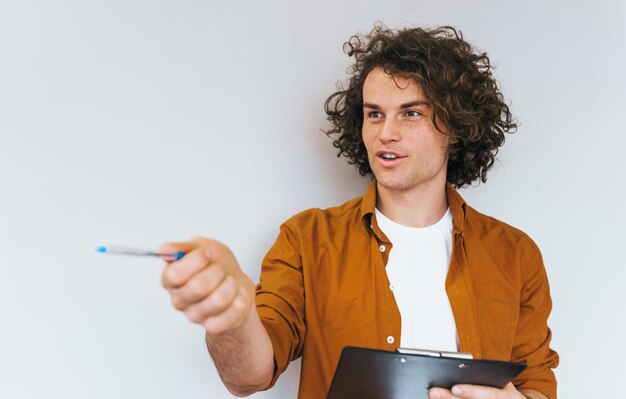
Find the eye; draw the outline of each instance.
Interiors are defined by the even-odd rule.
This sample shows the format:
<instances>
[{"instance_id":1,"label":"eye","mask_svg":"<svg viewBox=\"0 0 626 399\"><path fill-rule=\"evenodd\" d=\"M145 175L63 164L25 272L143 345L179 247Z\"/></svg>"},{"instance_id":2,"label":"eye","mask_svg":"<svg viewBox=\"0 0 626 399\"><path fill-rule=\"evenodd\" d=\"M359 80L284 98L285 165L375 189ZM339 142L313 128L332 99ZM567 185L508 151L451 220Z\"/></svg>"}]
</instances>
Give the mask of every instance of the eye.
<instances>
[{"instance_id":1,"label":"eye","mask_svg":"<svg viewBox=\"0 0 626 399\"><path fill-rule=\"evenodd\" d=\"M419 111L413 110L409 110L404 114L408 117L417 117L422 115Z\"/></svg>"},{"instance_id":2,"label":"eye","mask_svg":"<svg viewBox=\"0 0 626 399\"><path fill-rule=\"evenodd\" d=\"M383 117L382 113L378 111L372 111L368 113L368 118L374 119L378 119Z\"/></svg>"}]
</instances>

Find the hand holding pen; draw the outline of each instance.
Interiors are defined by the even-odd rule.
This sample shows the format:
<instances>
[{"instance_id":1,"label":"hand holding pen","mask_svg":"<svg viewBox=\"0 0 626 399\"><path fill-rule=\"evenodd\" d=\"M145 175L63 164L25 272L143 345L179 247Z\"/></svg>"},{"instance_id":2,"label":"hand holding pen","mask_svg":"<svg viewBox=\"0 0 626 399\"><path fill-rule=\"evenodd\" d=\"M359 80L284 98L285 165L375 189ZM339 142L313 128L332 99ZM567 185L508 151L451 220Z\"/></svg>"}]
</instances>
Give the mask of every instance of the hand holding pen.
<instances>
[{"instance_id":1,"label":"hand holding pen","mask_svg":"<svg viewBox=\"0 0 626 399\"><path fill-rule=\"evenodd\" d=\"M236 329L241 326L254 310L255 285L241 269L230 249L218 241L200 237L184 242L162 244L157 253L162 254L185 254L181 259L169 261L162 273L162 285L169 292L173 306L184 313L192 322L202 325L211 334L219 334Z\"/></svg>"},{"instance_id":2,"label":"hand holding pen","mask_svg":"<svg viewBox=\"0 0 626 399\"><path fill-rule=\"evenodd\" d=\"M164 244L156 251L143 251L117 247L95 248L99 252L113 254L140 256L159 256L168 262L162 273L162 285L169 292L173 306L184 313L191 321L204 327L206 331L206 344L225 384L240 393L239 389L249 389L251 382L262 389L270 384L274 369L274 358L271 340L256 310L255 301L255 285L243 272L229 248L217 241L205 238L195 238L186 242ZM247 382L242 387L238 385L242 380Z\"/></svg>"}]
</instances>

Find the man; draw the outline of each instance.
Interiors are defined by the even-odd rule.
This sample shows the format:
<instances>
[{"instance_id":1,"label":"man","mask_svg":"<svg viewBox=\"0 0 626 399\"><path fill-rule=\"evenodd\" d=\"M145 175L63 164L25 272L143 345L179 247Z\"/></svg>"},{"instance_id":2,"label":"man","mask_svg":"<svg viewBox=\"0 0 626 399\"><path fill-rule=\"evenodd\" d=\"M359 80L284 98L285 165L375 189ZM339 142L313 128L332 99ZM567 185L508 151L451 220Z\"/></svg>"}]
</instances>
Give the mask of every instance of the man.
<instances>
[{"instance_id":1,"label":"man","mask_svg":"<svg viewBox=\"0 0 626 399\"><path fill-rule=\"evenodd\" d=\"M255 286L240 268L230 250L218 241L202 238L162 246L161 250L186 252L186 257L165 267L162 282L169 291L174 306L206 329L206 343L224 383L233 394L242 396L271 387L291 360L303 356L299 398L325 398L342 348L348 345L394 350L400 346L471 352L473 357L528 362L528 368L503 389L463 385L450 390L434 388L429 391L430 398L556 398L556 382L552 369L558 365L558 355L549 348L551 333L546 324L551 308L548 283L538 248L523 232L471 209L453 188L468 185L480 178L483 182L506 133L517 128L491 73L491 66L485 53L475 53L454 28L390 30L378 25L367 37L354 36L346 45L348 54L355 59L348 88L331 95L325 106L332 127L326 134L336 137L334 144L363 175L372 174L375 178L366 194L335 208L306 210L283 223L279 236L264 260L259 285Z\"/></svg>"}]
</instances>

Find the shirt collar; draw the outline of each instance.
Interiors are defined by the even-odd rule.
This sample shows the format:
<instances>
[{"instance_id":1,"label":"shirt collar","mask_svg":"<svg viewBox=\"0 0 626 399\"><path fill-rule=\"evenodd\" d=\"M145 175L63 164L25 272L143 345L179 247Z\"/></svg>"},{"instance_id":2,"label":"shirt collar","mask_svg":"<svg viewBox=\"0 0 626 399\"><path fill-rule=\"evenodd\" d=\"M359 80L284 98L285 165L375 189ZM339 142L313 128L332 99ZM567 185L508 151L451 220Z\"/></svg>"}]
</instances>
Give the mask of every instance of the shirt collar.
<instances>
[{"instance_id":1,"label":"shirt collar","mask_svg":"<svg viewBox=\"0 0 626 399\"><path fill-rule=\"evenodd\" d=\"M446 183L446 191L448 203L451 211L453 222L453 234L462 234L464 228L467 210L467 205L464 199L450 183ZM383 236L378 228L374 215L377 197L377 187L376 180L373 179L362 199L360 210L361 219L366 230L374 230L377 236Z\"/></svg>"}]
</instances>

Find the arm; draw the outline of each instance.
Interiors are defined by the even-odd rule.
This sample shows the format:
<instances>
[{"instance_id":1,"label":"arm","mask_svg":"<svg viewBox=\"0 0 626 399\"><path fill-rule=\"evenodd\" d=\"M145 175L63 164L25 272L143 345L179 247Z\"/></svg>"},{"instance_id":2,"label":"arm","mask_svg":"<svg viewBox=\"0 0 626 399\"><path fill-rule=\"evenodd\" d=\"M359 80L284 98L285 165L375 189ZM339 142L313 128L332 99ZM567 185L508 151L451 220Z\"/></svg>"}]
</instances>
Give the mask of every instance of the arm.
<instances>
[{"instance_id":1,"label":"arm","mask_svg":"<svg viewBox=\"0 0 626 399\"><path fill-rule=\"evenodd\" d=\"M185 252L186 254L181 260L168 263L163 272L163 286L169 291L173 306L184 313L192 322L202 325L206 330L206 343L224 384L231 393L238 396L244 396L266 388L270 383L274 370L273 349L268 335L260 320L254 304L255 290L254 284L242 271L232 253L227 247L216 241L203 238L197 238L187 242L165 244L159 249L164 252Z\"/></svg>"},{"instance_id":2,"label":"arm","mask_svg":"<svg viewBox=\"0 0 626 399\"><path fill-rule=\"evenodd\" d=\"M272 386L286 369L291 361L302 355L306 333L305 302L304 280L300 241L297 230L292 220L281 225L279 235L262 262L262 268L259 282L256 288L256 299L257 311L273 345L274 371L270 386Z\"/></svg>"},{"instance_id":3,"label":"arm","mask_svg":"<svg viewBox=\"0 0 626 399\"><path fill-rule=\"evenodd\" d=\"M255 307L251 307L248 316L239 329L225 334L212 334L207 331L206 336L207 347L215 363L222 380L230 392L237 396L245 396L266 388L271 382L274 369L274 364L272 346L267 333L260 320Z\"/></svg>"},{"instance_id":4,"label":"arm","mask_svg":"<svg viewBox=\"0 0 626 399\"><path fill-rule=\"evenodd\" d=\"M537 395L539 393L550 399L557 399L557 382L552 369L558 366L559 359L557 353L550 348L551 332L547 323L552 307L549 284L542 257L538 247L530 238L526 237L519 245L519 256L521 260L521 284L519 317L515 340L512 350L511 361L517 362L524 361L528 364L527 368L512 381L519 390Z\"/></svg>"}]
</instances>

